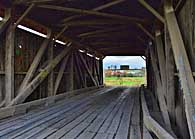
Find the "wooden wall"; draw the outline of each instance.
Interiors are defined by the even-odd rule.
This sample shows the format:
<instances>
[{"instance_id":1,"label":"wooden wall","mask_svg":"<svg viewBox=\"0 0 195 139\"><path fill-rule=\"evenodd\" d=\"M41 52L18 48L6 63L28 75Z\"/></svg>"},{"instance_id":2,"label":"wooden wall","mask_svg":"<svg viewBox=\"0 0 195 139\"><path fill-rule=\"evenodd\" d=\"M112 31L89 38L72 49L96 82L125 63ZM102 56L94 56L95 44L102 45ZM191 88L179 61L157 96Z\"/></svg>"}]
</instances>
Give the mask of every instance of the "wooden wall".
<instances>
[{"instance_id":1,"label":"wooden wall","mask_svg":"<svg viewBox=\"0 0 195 139\"><path fill-rule=\"evenodd\" d=\"M15 75L15 96L17 96L17 91L21 84L29 68L41 45L44 40L44 38L38 36L22 30L17 28L16 30L15 37L15 54L14 58L15 62L14 61ZM103 62L91 57L87 56L86 53L82 53L77 50L79 49L73 49L69 55L71 55L69 58L64 71L62 80L61 80L57 94L66 92L67 91L71 91L67 88L70 86L70 65L71 57L73 57L73 89L77 89L87 87L94 86L94 85L82 62L79 58L74 58L82 54L87 64L90 69L90 71L94 77L99 76L98 78L102 80L101 77L101 70L102 70L99 63ZM6 32L5 30L0 37L0 103L2 102L5 96L5 78L4 80L5 72L5 36ZM46 78L35 90L26 100L27 101L31 101L37 99L43 98L48 96L48 78ZM41 60L35 75L37 75L40 71L42 69L48 64L48 50L47 50ZM66 46L55 43L53 47L54 55L54 59ZM55 81L57 77L60 67L63 62L63 59L57 66L54 70L54 80L53 84L55 84ZM85 82L81 84L82 78ZM52 47L50 43L48 47ZM81 70L79 74L79 72L78 68ZM103 83L102 81L101 84Z\"/></svg>"},{"instance_id":2,"label":"wooden wall","mask_svg":"<svg viewBox=\"0 0 195 139\"><path fill-rule=\"evenodd\" d=\"M189 130L187 122L185 102L183 89L181 85L181 80L178 75L178 69L175 63L170 37L166 26L165 25L163 30L161 30L162 33L161 38L163 42L163 48L165 52L165 56L166 64L164 65L164 69L166 73L167 78L165 82L167 83L166 90L165 90L167 94L163 97L165 97L166 104L166 108L168 111L171 123L172 129L176 135L180 138L186 139L190 138ZM177 19L178 23L184 43L188 58L191 68L192 72L195 72L195 1L193 0L187 0L184 5L176 14ZM149 53L147 57L148 58L147 63L148 67L147 68L149 76L148 81L148 89L152 90L153 94L153 95L158 103L158 106L160 106L159 100L157 94L159 89L157 85L158 84L156 76L158 73L161 77L160 64L159 58L157 52L156 40L154 40L153 43L152 48L155 54L155 60L154 60L157 65L157 69L158 71L156 74L151 62L153 59ZM162 76L161 79L162 81Z\"/></svg>"}]
</instances>

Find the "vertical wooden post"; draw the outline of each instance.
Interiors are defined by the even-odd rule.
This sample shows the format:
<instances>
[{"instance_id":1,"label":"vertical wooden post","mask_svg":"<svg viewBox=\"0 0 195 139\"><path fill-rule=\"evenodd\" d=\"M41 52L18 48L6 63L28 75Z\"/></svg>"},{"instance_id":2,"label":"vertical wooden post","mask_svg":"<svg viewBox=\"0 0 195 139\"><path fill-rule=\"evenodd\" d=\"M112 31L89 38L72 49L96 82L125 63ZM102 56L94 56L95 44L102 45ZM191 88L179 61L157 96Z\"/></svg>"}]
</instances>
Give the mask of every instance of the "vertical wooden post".
<instances>
[{"instance_id":1,"label":"vertical wooden post","mask_svg":"<svg viewBox=\"0 0 195 139\"><path fill-rule=\"evenodd\" d=\"M53 96L54 94L54 74L53 70L52 70L49 75L48 78L48 96ZM48 52L48 56L49 64L53 59L53 49L54 41L53 39L50 46L49 44Z\"/></svg>"},{"instance_id":2,"label":"vertical wooden post","mask_svg":"<svg viewBox=\"0 0 195 139\"><path fill-rule=\"evenodd\" d=\"M18 94L23 91L28 84L32 78L35 72L36 71L39 64L41 60L41 59L45 52L48 45L51 40L51 30L48 30L48 34L46 39L45 39L41 45L41 46L38 51L29 69L28 70L28 71L18 90L18 91L17 95Z\"/></svg>"},{"instance_id":3,"label":"vertical wooden post","mask_svg":"<svg viewBox=\"0 0 195 139\"><path fill-rule=\"evenodd\" d=\"M56 95L61 81L62 77L63 77L65 68L67 64L68 58L69 60L69 54L68 56L63 59L65 60L63 60L61 65L60 68L60 69L57 76L55 83L54 91L54 95Z\"/></svg>"},{"instance_id":4,"label":"vertical wooden post","mask_svg":"<svg viewBox=\"0 0 195 139\"><path fill-rule=\"evenodd\" d=\"M76 68L77 66L78 76L79 76L82 83L82 87L86 88L87 86L86 87L85 76L85 70L84 73L82 71L80 62L78 56L78 52L76 52L76 54L74 55L76 62L76 66L77 64Z\"/></svg>"},{"instance_id":5,"label":"vertical wooden post","mask_svg":"<svg viewBox=\"0 0 195 139\"><path fill-rule=\"evenodd\" d=\"M14 97L15 93L14 95L14 47L15 31L15 26L11 23L7 30L6 35L6 41L5 52L6 50L5 59L5 104L7 105L11 102Z\"/></svg>"},{"instance_id":6,"label":"vertical wooden post","mask_svg":"<svg viewBox=\"0 0 195 139\"><path fill-rule=\"evenodd\" d=\"M67 84L67 91L71 91L74 90L74 64L73 66L74 62L73 64L74 60L73 49L71 52L70 62L69 60L70 63L69 68L69 74L66 82Z\"/></svg>"},{"instance_id":7,"label":"vertical wooden post","mask_svg":"<svg viewBox=\"0 0 195 139\"><path fill-rule=\"evenodd\" d=\"M94 72L92 73L94 73L94 77L98 85L101 83L99 83L98 74L97 68L96 59L94 58L92 59L93 61L92 67Z\"/></svg>"},{"instance_id":8,"label":"vertical wooden post","mask_svg":"<svg viewBox=\"0 0 195 139\"><path fill-rule=\"evenodd\" d=\"M39 83L42 83L48 75L60 62L64 57L68 54L72 47L70 46L63 49L61 53L54 58L40 73L28 84L24 90L23 88L23 91L18 94L11 102L8 106L16 105L21 103L24 102L27 97L41 84Z\"/></svg>"},{"instance_id":9,"label":"vertical wooden post","mask_svg":"<svg viewBox=\"0 0 195 139\"><path fill-rule=\"evenodd\" d=\"M195 112L194 106L195 102L195 85L191 69L187 55L182 37L177 21L171 1L167 0L165 1L164 10L166 22L168 29L171 41L176 66L179 72L179 76L184 95L185 103L185 107L186 115L190 133L191 138L195 138L195 118L194 120Z\"/></svg>"},{"instance_id":10,"label":"vertical wooden post","mask_svg":"<svg viewBox=\"0 0 195 139\"><path fill-rule=\"evenodd\" d=\"M3 78L0 74L0 105L2 103L3 99L3 82L2 78Z\"/></svg>"},{"instance_id":11,"label":"vertical wooden post","mask_svg":"<svg viewBox=\"0 0 195 139\"><path fill-rule=\"evenodd\" d=\"M146 64L147 78L146 76L147 80L147 86L150 90L152 87L152 82L151 69L150 57L148 53L146 59Z\"/></svg>"},{"instance_id":12,"label":"vertical wooden post","mask_svg":"<svg viewBox=\"0 0 195 139\"><path fill-rule=\"evenodd\" d=\"M159 102L160 108L161 109L164 121L167 128L167 129L171 130L171 125L168 113L166 104L163 91L162 86L160 79L160 74L157 66L156 59L153 49L152 49L150 45L150 49L149 47L150 51L151 57L152 66L154 71L156 81L157 93L158 98Z\"/></svg>"},{"instance_id":13,"label":"vertical wooden post","mask_svg":"<svg viewBox=\"0 0 195 139\"><path fill-rule=\"evenodd\" d=\"M89 75L95 86L97 86L97 82L96 81L92 75L92 74L87 64L87 63L84 58L80 53L79 55L84 66L86 70Z\"/></svg>"},{"instance_id":14,"label":"vertical wooden post","mask_svg":"<svg viewBox=\"0 0 195 139\"><path fill-rule=\"evenodd\" d=\"M99 74L100 78L100 84L103 85L103 80L104 76L103 78L104 74L103 76L104 72L103 65L103 60L101 59L100 58L99 63L100 75Z\"/></svg>"},{"instance_id":15,"label":"vertical wooden post","mask_svg":"<svg viewBox=\"0 0 195 139\"><path fill-rule=\"evenodd\" d=\"M165 26L165 48L166 62L166 66L167 82L167 88L166 86L167 94L167 104L168 110L172 123L175 123L175 89L174 78L175 66L173 54L171 47L172 47L171 44L170 38L168 32L167 33L167 29Z\"/></svg>"},{"instance_id":16,"label":"vertical wooden post","mask_svg":"<svg viewBox=\"0 0 195 139\"><path fill-rule=\"evenodd\" d=\"M101 84L100 78L100 74L99 61L95 59L95 64L96 68L95 66L96 70L96 75L99 85Z\"/></svg>"},{"instance_id":17,"label":"vertical wooden post","mask_svg":"<svg viewBox=\"0 0 195 139\"><path fill-rule=\"evenodd\" d=\"M165 59L165 55L164 48L161 36L161 34L160 30L156 30L155 33L155 40L157 49L157 53L159 62L160 71L162 87L164 95L165 97L167 93L166 92L166 69L164 67L166 64Z\"/></svg>"}]
</instances>

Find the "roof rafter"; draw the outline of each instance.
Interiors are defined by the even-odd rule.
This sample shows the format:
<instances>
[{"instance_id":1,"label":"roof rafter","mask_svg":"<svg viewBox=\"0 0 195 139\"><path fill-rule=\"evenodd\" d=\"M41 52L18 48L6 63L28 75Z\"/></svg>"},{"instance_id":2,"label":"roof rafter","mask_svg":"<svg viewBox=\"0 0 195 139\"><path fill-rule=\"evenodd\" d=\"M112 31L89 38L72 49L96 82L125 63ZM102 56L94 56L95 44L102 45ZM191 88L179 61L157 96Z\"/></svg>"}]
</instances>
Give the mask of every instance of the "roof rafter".
<instances>
[{"instance_id":1,"label":"roof rafter","mask_svg":"<svg viewBox=\"0 0 195 139\"><path fill-rule=\"evenodd\" d=\"M143 6L149 11L156 17L158 18L156 19L158 19L163 23L165 23L165 21L164 17L163 17L152 7L146 2L143 0L138 0L141 5Z\"/></svg>"},{"instance_id":2,"label":"roof rafter","mask_svg":"<svg viewBox=\"0 0 195 139\"><path fill-rule=\"evenodd\" d=\"M117 24L115 25L120 24L129 24L129 22L121 21L113 20L109 19L105 20L107 19L95 19L93 20L88 20L74 21L68 22L61 25L64 26L83 26L88 25L86 26L91 25L110 25Z\"/></svg>"},{"instance_id":3,"label":"roof rafter","mask_svg":"<svg viewBox=\"0 0 195 139\"><path fill-rule=\"evenodd\" d=\"M34 6L34 4L31 4L19 18L16 22L15 25L16 26L20 23L31 10Z\"/></svg>"},{"instance_id":4,"label":"roof rafter","mask_svg":"<svg viewBox=\"0 0 195 139\"><path fill-rule=\"evenodd\" d=\"M52 2L59 1L57 0L14 0L13 4L14 3L15 4L19 4L32 3L41 3Z\"/></svg>"},{"instance_id":5,"label":"roof rafter","mask_svg":"<svg viewBox=\"0 0 195 139\"><path fill-rule=\"evenodd\" d=\"M107 8L115 5L123 2L127 0L116 0L105 4L92 9L94 11L99 11ZM63 22L66 22L74 19L77 18L84 16L85 15L73 15L75 16L71 16L69 17L64 19Z\"/></svg>"},{"instance_id":6,"label":"roof rafter","mask_svg":"<svg viewBox=\"0 0 195 139\"><path fill-rule=\"evenodd\" d=\"M53 10L55 10L67 12L82 14L87 15L92 15L104 17L115 19L119 19L121 20L128 21L136 23L140 23L141 24L146 23L146 20L134 17L125 16L114 14L107 13L103 12L99 12L91 10L78 9L74 8L63 7L59 6L49 5L37 5L37 7Z\"/></svg>"},{"instance_id":7,"label":"roof rafter","mask_svg":"<svg viewBox=\"0 0 195 139\"><path fill-rule=\"evenodd\" d=\"M99 30L88 32L82 33L77 36L79 37L84 37L94 35L105 33L111 32L119 30L126 28L127 27L124 26L116 28L111 28L107 29Z\"/></svg>"},{"instance_id":8,"label":"roof rafter","mask_svg":"<svg viewBox=\"0 0 195 139\"><path fill-rule=\"evenodd\" d=\"M128 45L124 46L120 46L116 47L115 45L115 47L111 47L99 48L99 50L111 50L116 49L127 48L131 49L134 48L132 49L136 48L136 46L132 47L131 45Z\"/></svg>"}]
</instances>

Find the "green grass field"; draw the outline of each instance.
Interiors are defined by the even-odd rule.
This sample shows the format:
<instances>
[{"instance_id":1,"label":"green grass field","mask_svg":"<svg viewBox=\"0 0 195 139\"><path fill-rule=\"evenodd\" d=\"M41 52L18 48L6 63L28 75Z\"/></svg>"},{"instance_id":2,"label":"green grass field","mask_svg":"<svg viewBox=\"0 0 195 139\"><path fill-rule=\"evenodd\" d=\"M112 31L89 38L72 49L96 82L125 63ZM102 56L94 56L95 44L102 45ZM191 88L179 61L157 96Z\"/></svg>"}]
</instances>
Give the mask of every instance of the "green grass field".
<instances>
[{"instance_id":1,"label":"green grass field","mask_svg":"<svg viewBox=\"0 0 195 139\"><path fill-rule=\"evenodd\" d=\"M119 85L124 86L138 86L142 84L145 84L145 77L106 77L104 78L104 82L106 85L110 85L112 86L116 85L119 86L117 85L121 86Z\"/></svg>"}]
</instances>

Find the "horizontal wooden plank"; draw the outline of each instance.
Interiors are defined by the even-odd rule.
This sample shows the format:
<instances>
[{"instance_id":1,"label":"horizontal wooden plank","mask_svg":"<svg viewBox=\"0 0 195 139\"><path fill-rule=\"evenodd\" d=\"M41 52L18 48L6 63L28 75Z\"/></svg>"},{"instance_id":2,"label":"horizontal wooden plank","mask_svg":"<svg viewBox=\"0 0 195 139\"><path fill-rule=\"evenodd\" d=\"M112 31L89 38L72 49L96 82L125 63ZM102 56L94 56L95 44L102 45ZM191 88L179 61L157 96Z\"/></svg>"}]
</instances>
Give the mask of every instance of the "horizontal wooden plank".
<instances>
[{"instance_id":1,"label":"horizontal wooden plank","mask_svg":"<svg viewBox=\"0 0 195 139\"><path fill-rule=\"evenodd\" d=\"M48 102L52 102L54 103L58 101L63 100L63 99L73 97L73 96L81 94L89 91L95 89L101 88L104 86L97 86L99 87L94 87L84 88L60 94L55 96L51 96L46 98L41 99L29 102L17 105L3 108L0 109L0 119L6 118L7 117L16 115L24 113L26 113L29 109L37 107L46 106L48 105Z\"/></svg>"},{"instance_id":2,"label":"horizontal wooden plank","mask_svg":"<svg viewBox=\"0 0 195 139\"><path fill-rule=\"evenodd\" d=\"M174 137L169 133L157 122L151 117L148 109L147 106L144 94L144 86L142 86L141 89L141 99L142 103L143 119L144 123L147 129L154 133L158 138L167 139L175 139L175 137Z\"/></svg>"}]
</instances>

